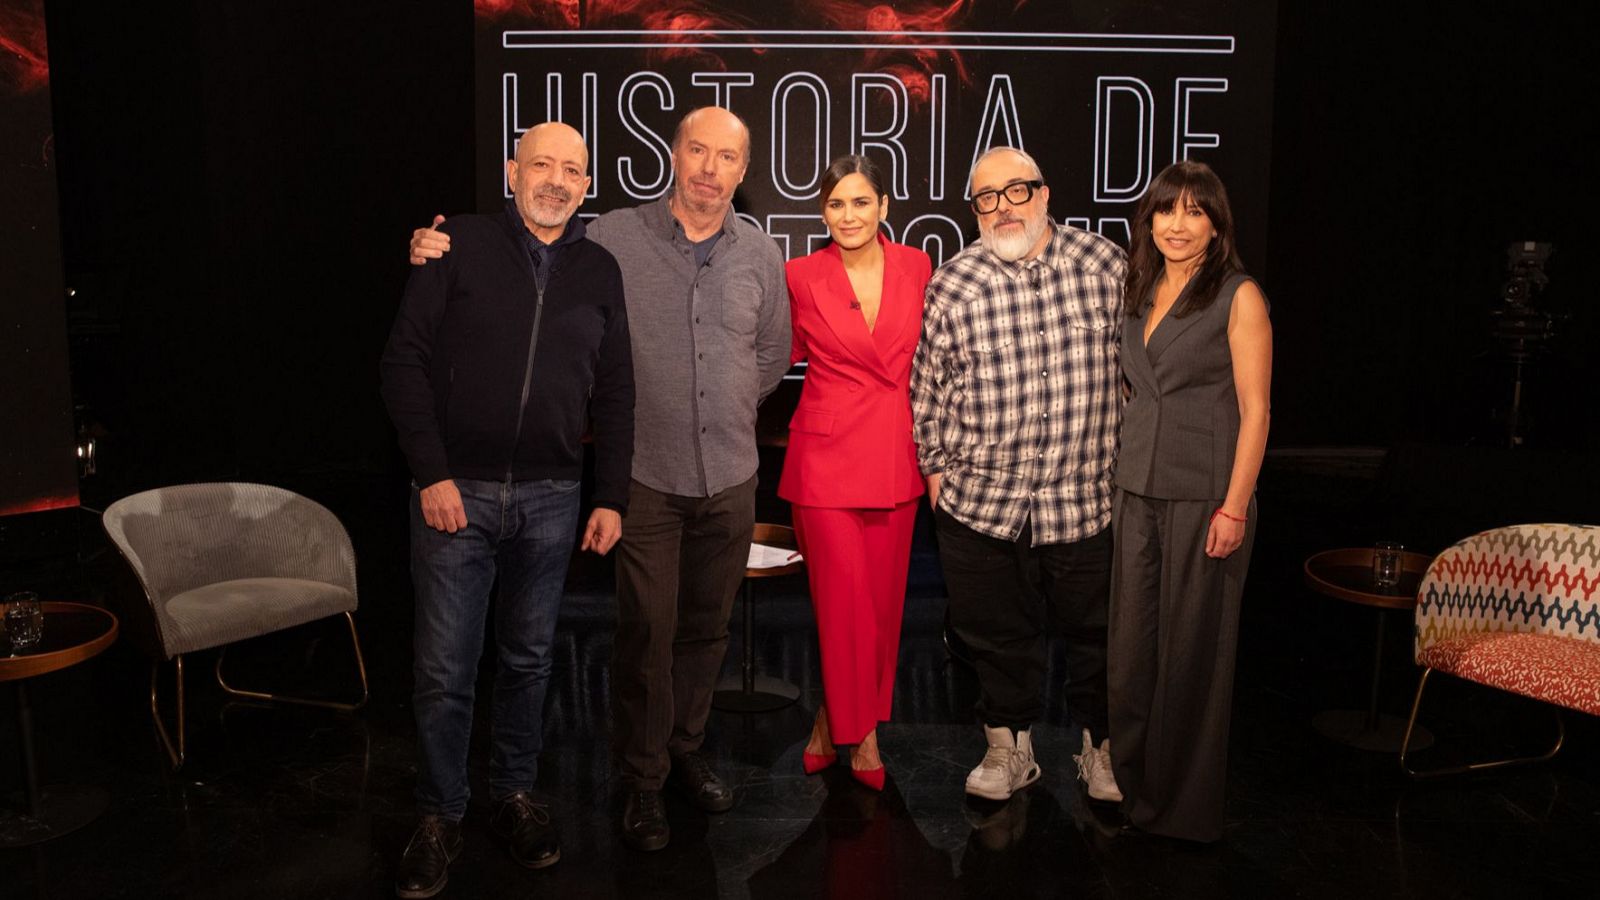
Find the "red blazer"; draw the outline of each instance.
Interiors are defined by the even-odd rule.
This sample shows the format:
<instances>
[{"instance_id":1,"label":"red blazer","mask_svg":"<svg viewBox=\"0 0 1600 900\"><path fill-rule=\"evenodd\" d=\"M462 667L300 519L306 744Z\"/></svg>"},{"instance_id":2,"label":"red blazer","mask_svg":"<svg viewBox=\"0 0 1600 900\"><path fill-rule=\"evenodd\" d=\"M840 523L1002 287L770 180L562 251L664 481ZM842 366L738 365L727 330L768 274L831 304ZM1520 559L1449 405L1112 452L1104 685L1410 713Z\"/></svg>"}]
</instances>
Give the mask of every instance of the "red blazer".
<instances>
[{"instance_id":1,"label":"red blazer","mask_svg":"<svg viewBox=\"0 0 1600 900\"><path fill-rule=\"evenodd\" d=\"M875 328L869 331L843 266L837 246L833 244L806 257L787 262L786 271L793 328L792 361L808 360L802 393L790 426L790 438L778 491L779 496L796 504L841 508L889 508L924 494L913 438L909 393L910 367L920 333L925 288L931 273L931 261L924 252L888 241L879 235L885 258L882 298Z\"/></svg>"}]
</instances>

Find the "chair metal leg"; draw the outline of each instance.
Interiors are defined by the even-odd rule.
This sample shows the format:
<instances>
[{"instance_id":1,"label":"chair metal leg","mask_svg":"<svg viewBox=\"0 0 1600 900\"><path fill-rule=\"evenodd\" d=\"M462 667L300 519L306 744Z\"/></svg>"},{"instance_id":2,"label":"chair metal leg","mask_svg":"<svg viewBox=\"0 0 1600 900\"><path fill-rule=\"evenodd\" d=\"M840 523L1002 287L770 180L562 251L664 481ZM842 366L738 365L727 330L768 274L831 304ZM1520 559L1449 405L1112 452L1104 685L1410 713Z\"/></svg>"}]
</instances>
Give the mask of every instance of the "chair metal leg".
<instances>
[{"instance_id":1,"label":"chair metal leg","mask_svg":"<svg viewBox=\"0 0 1600 900\"><path fill-rule=\"evenodd\" d=\"M234 687L225 680L223 670L226 648L219 652L215 668L215 676L218 683L225 692L233 696L263 701L299 705L343 711L354 711L363 707L369 699L369 688L367 674L355 624L351 613L347 612L343 614L347 621L361 686L360 699L353 703L346 703L289 696L249 690Z\"/></svg>"},{"instance_id":2,"label":"chair metal leg","mask_svg":"<svg viewBox=\"0 0 1600 900\"><path fill-rule=\"evenodd\" d=\"M1408 764L1407 757L1413 731L1425 688L1433 669L1425 668L1420 678L1399 754L1399 764L1403 771L1413 779L1424 779L1546 761L1554 757L1563 746L1565 737L1564 721L1558 708L1553 707L1557 729L1555 742L1548 751L1532 756L1514 757L1455 766L1426 769L1416 769Z\"/></svg>"},{"instance_id":3,"label":"chair metal leg","mask_svg":"<svg viewBox=\"0 0 1600 900\"><path fill-rule=\"evenodd\" d=\"M183 655L175 656L176 724L177 738L175 744L167 729L159 711L158 697L159 661L152 663L150 689L150 708L157 735L168 757L172 770L176 771L182 767L186 759L185 701Z\"/></svg>"}]
</instances>

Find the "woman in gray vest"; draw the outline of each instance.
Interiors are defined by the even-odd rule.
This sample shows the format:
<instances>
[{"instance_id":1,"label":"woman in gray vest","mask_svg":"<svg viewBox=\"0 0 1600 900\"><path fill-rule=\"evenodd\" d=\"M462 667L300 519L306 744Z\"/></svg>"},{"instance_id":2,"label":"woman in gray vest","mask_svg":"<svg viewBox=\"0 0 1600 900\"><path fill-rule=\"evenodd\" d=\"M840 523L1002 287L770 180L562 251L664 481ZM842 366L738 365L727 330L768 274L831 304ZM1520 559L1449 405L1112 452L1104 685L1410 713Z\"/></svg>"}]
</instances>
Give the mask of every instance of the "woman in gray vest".
<instances>
[{"instance_id":1,"label":"woman in gray vest","mask_svg":"<svg viewBox=\"0 0 1600 900\"><path fill-rule=\"evenodd\" d=\"M1239 607L1256 526L1255 486L1268 434L1272 340L1266 298L1242 268L1225 188L1209 166L1184 160L1160 172L1141 202L1134 225L1126 290L1127 318L1121 334L1121 362L1128 390L1115 483L1113 529L1115 534L1108 667L1111 744L1116 778L1129 824L1146 832L1195 841L1215 841L1222 836L1223 799Z\"/></svg>"}]
</instances>

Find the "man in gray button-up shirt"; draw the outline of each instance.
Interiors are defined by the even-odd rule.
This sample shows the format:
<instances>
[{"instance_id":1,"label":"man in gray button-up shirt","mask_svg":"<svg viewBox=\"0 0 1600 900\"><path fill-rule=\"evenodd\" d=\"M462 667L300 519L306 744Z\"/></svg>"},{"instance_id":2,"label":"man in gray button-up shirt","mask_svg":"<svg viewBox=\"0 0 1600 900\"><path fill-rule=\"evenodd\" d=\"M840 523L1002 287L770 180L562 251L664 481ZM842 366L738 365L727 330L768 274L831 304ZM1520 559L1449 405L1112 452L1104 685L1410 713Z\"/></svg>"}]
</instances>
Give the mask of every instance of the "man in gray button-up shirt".
<instances>
[{"instance_id":1,"label":"man in gray button-up shirt","mask_svg":"<svg viewBox=\"0 0 1600 900\"><path fill-rule=\"evenodd\" d=\"M630 323L641 335L634 343L635 379L648 385L637 402L633 478L658 492L688 497L710 497L749 479L757 469L755 430L757 402L774 389L789 366L790 326L781 252L770 237L725 207L708 235L689 235L674 210L675 194L652 203L608 213L589 225L588 235L616 255L624 273ZM696 237L713 242L702 264L696 261Z\"/></svg>"},{"instance_id":2,"label":"man in gray button-up shirt","mask_svg":"<svg viewBox=\"0 0 1600 900\"><path fill-rule=\"evenodd\" d=\"M771 238L736 215L730 204L750 159L749 130L729 111L709 106L685 115L673 138L674 191L662 200L604 214L589 225L588 236L614 254L621 267L632 336L636 391L633 481L617 555L618 628L613 656L613 747L625 792L620 823L625 842L639 850L665 847L671 834L659 793L670 778L705 812L731 809L734 796L698 754L728 639L727 622L745 568L754 520L756 404L776 387L789 365L790 323L781 252ZM412 236L412 262L419 264L448 250L448 236L423 228Z\"/></svg>"}]
</instances>

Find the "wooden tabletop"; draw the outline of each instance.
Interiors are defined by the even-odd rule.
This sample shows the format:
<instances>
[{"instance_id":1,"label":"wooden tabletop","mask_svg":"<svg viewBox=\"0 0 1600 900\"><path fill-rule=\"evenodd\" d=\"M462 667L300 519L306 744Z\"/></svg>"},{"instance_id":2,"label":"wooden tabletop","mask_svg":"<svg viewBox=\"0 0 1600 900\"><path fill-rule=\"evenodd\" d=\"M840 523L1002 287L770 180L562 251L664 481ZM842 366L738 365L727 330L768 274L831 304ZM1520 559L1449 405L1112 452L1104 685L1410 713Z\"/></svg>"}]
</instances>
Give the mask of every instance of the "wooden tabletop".
<instances>
[{"instance_id":1,"label":"wooden tabletop","mask_svg":"<svg viewBox=\"0 0 1600 900\"><path fill-rule=\"evenodd\" d=\"M1373 547L1329 550L1309 556L1304 565L1304 578L1307 586L1318 593L1348 602L1388 609L1412 610L1415 606L1417 590L1433 557L1410 551L1400 551L1400 584L1393 588L1379 588L1372 580Z\"/></svg>"},{"instance_id":2,"label":"wooden tabletop","mask_svg":"<svg viewBox=\"0 0 1600 900\"><path fill-rule=\"evenodd\" d=\"M33 648L16 654L11 651L9 641L0 628L0 663L0 682L27 678L67 668L97 655L113 643L118 633L120 623L112 613L100 607L74 602L43 602L44 619L42 638Z\"/></svg>"}]
</instances>

